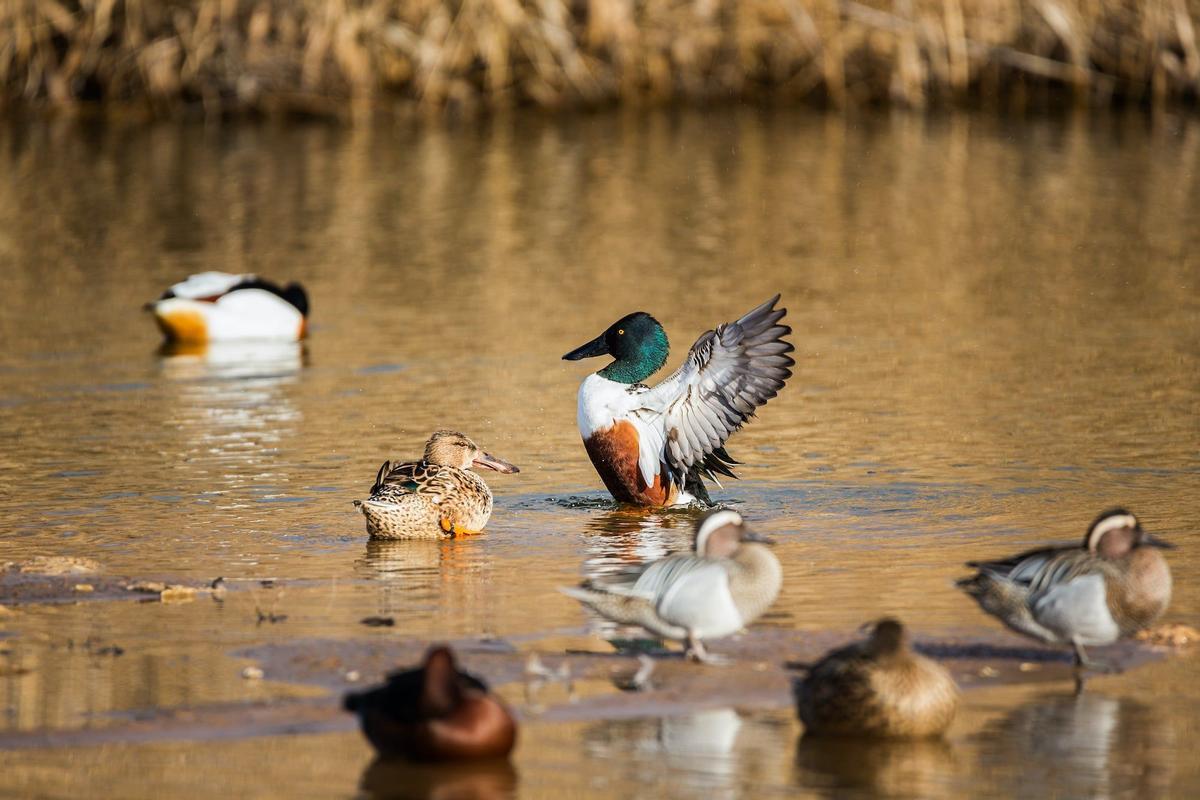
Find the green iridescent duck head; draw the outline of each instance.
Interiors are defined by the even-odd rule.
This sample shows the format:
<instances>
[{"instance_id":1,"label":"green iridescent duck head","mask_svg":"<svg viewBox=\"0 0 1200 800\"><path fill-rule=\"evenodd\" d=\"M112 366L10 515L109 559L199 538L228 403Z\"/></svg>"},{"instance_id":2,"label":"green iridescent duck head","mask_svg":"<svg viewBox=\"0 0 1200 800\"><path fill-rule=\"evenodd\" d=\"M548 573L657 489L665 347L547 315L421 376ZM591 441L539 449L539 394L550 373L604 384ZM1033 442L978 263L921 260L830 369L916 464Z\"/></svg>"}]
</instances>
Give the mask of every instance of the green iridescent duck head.
<instances>
[{"instance_id":1,"label":"green iridescent duck head","mask_svg":"<svg viewBox=\"0 0 1200 800\"><path fill-rule=\"evenodd\" d=\"M577 360L604 355L612 355L615 361L598 372L601 376L613 381L630 384L641 383L663 366L669 354L669 342L663 326L653 317L646 312L634 312L617 321L598 337L563 356L563 360Z\"/></svg>"}]
</instances>

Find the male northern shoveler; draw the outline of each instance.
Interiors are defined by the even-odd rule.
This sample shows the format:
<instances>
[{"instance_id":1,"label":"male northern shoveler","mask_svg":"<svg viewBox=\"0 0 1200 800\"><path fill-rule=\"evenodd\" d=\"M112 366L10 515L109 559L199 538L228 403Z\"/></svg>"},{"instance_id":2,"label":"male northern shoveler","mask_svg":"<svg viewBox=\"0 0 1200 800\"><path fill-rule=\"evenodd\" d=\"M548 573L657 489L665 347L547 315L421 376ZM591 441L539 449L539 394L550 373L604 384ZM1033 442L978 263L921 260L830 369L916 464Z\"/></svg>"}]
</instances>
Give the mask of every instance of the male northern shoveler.
<instances>
[{"instance_id":1,"label":"male northern shoveler","mask_svg":"<svg viewBox=\"0 0 1200 800\"><path fill-rule=\"evenodd\" d=\"M233 274L211 271L193 275L165 291L159 299L146 305L166 337L171 342L195 344L217 341L260 339L298 341L306 336L309 305L306 293L301 285L293 282L284 287L250 274Z\"/></svg>"},{"instance_id":2,"label":"male northern shoveler","mask_svg":"<svg viewBox=\"0 0 1200 800\"><path fill-rule=\"evenodd\" d=\"M364 734L381 755L423 762L457 761L506 757L514 747L517 732L516 723L506 705L491 693L479 678L457 668L453 652L448 647L440 646L429 649L421 666L389 675L386 683L376 689L345 695L343 708L358 715Z\"/></svg>"},{"instance_id":3,"label":"male northern shoveler","mask_svg":"<svg viewBox=\"0 0 1200 800\"><path fill-rule=\"evenodd\" d=\"M660 637L687 642L688 656L701 662L707 659L702 639L725 637L742 629L763 614L776 599L782 584L782 568L768 546L770 540L751 531L737 512L723 509L709 512L696 523L693 553L671 555L629 573L602 581L593 580L560 590L614 622L640 626Z\"/></svg>"},{"instance_id":4,"label":"male northern shoveler","mask_svg":"<svg viewBox=\"0 0 1200 800\"><path fill-rule=\"evenodd\" d=\"M792 329L779 323L787 310L774 308L778 295L738 319L703 334L693 345L684 364L675 373L652 388L641 383L661 368L668 357L668 340L662 325L651 315L641 311L623 317L595 339L563 356L566 361L610 354L617 360L583 380L578 395L578 425L590 458L610 493L619 501L651 506L683 505L695 500L710 502L701 475L717 482L714 473L736 478L730 467L736 463L723 448L726 439L782 388L791 374L793 345L783 339Z\"/></svg>"},{"instance_id":5,"label":"male northern shoveler","mask_svg":"<svg viewBox=\"0 0 1200 800\"><path fill-rule=\"evenodd\" d=\"M1158 549L1174 547L1145 532L1134 515L1118 507L1101 514L1089 528L1081 546L1060 546L1031 550L1002 560L967 563L978 570L976 575L958 581L957 586L976 600L982 609L1015 631L1048 643L1070 644L1073 648L1077 667L1098 666L1087 658L1084 645L1107 645L1151 626L1165 611L1171 599L1172 581L1169 565Z\"/></svg>"},{"instance_id":6,"label":"male northern shoveler","mask_svg":"<svg viewBox=\"0 0 1200 800\"><path fill-rule=\"evenodd\" d=\"M441 430L433 433L427 442L422 460L395 464L386 460L380 468L368 500L354 502L366 518L367 532L374 539L431 539L478 533L487 525L492 509L492 494L486 483L471 471L471 467L482 467L504 473L518 473L518 467L485 452L463 433Z\"/></svg>"},{"instance_id":7,"label":"male northern shoveler","mask_svg":"<svg viewBox=\"0 0 1200 800\"><path fill-rule=\"evenodd\" d=\"M864 736L894 738L921 738L942 735L954 719L959 702L959 690L944 666L912 651L905 627L897 619L885 618L873 623L870 638L830 652L811 668L806 677L793 684L798 713L805 726L805 735Z\"/></svg>"}]
</instances>

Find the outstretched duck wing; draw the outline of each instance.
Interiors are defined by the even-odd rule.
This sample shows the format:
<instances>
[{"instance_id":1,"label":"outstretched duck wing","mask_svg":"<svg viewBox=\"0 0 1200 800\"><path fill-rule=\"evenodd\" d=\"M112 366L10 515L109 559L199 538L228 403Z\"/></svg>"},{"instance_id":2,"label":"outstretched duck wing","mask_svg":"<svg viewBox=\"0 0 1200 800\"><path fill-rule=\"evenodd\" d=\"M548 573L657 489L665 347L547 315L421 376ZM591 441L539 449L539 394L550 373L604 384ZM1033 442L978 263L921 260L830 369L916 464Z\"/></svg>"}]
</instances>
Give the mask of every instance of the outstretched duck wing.
<instances>
[{"instance_id":1,"label":"outstretched duck wing","mask_svg":"<svg viewBox=\"0 0 1200 800\"><path fill-rule=\"evenodd\" d=\"M385 462L380 468L370 496L372 500L394 501L405 495L414 494L425 495L436 503L459 486L453 468L441 466L422 461L397 463Z\"/></svg>"},{"instance_id":2,"label":"outstretched duck wing","mask_svg":"<svg viewBox=\"0 0 1200 800\"><path fill-rule=\"evenodd\" d=\"M787 309L775 309L779 294L735 320L703 334L693 345L684 364L671 376L638 396L639 403L633 412L639 423L640 467L649 485L664 462L674 483L681 485L693 466L715 480L714 473L735 477L729 466L736 463L722 448L728 437L754 415L756 409L775 396L791 375L793 345L782 338L791 333L791 328L780 323Z\"/></svg>"}]
</instances>

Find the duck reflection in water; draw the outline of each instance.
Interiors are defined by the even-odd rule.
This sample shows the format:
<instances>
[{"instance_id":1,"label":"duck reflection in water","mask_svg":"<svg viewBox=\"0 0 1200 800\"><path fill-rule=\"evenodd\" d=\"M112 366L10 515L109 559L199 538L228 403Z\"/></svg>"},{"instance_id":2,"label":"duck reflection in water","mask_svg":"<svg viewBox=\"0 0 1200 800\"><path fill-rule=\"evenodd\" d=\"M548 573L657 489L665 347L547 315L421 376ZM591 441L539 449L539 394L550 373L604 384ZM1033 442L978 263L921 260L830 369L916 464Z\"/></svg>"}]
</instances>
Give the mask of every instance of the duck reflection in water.
<instances>
[{"instance_id":1,"label":"duck reflection in water","mask_svg":"<svg viewBox=\"0 0 1200 800\"><path fill-rule=\"evenodd\" d=\"M584 733L585 746L591 755L618 762L626 759L630 754L662 756L668 766L718 776L728 776L736 773L738 762L735 752L744 721L739 713L730 707L654 719L614 720L593 724Z\"/></svg>"},{"instance_id":2,"label":"duck reflection in water","mask_svg":"<svg viewBox=\"0 0 1200 800\"><path fill-rule=\"evenodd\" d=\"M487 584L486 573L490 571L492 559L486 552L463 539L427 540L372 540L367 541L364 553L355 563L355 571L360 577L377 582L378 590L377 614L407 619L445 613L477 603Z\"/></svg>"},{"instance_id":3,"label":"duck reflection in water","mask_svg":"<svg viewBox=\"0 0 1200 800\"><path fill-rule=\"evenodd\" d=\"M948 793L936 791L938 786L947 783L954 772L956 761L953 749L943 738L893 739L801 736L796 747L796 783L807 788L820 787L830 798L864 793L889 797L930 797Z\"/></svg>"},{"instance_id":4,"label":"duck reflection in water","mask_svg":"<svg viewBox=\"0 0 1200 800\"><path fill-rule=\"evenodd\" d=\"M1176 736L1170 717L1163 709L1126 698L1116 698L1093 692L1079 694L1063 693L1037 695L988 724L972 738L979 744L979 771L988 775L1000 793L1012 796L1030 796L1035 786L1038 796L1106 797L1159 797L1171 794Z\"/></svg>"},{"instance_id":5,"label":"duck reflection in water","mask_svg":"<svg viewBox=\"0 0 1200 800\"><path fill-rule=\"evenodd\" d=\"M160 349L162 371L167 380L163 386L178 409L169 420L184 438L180 461L219 476L221 483L205 487L215 492L262 482L254 476L261 470L281 475L281 464L273 451L291 437L302 416L292 400L291 391L304 364L304 350L300 342L276 341L232 341L203 344L164 344Z\"/></svg>"},{"instance_id":6,"label":"duck reflection in water","mask_svg":"<svg viewBox=\"0 0 1200 800\"><path fill-rule=\"evenodd\" d=\"M360 781L361 798L373 800L498 800L515 797L518 783L518 774L508 759L493 759L466 763L440 764L414 764L403 759L376 758L365 770Z\"/></svg>"}]
</instances>

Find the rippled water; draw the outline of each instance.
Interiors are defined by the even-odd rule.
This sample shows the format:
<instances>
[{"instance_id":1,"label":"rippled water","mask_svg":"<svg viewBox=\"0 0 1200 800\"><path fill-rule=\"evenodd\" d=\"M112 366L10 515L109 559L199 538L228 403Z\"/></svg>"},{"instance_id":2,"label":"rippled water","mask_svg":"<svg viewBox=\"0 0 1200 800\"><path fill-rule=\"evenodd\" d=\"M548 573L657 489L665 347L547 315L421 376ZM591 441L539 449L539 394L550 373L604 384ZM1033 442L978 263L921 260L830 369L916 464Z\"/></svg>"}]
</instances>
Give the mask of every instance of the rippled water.
<instances>
[{"instance_id":1,"label":"rippled water","mask_svg":"<svg viewBox=\"0 0 1200 800\"><path fill-rule=\"evenodd\" d=\"M0 127L0 564L40 555L91 556L115 575L277 580L276 587L234 592L225 603L32 605L0 621L0 732L114 727L155 708L243 702L316 691L240 679L239 647L304 638L577 635L596 625L554 587L686 546L691 515L621 510L607 502L574 430L575 389L589 365L558 360L629 310L649 310L667 326L677 364L696 335L781 291L795 332L796 377L730 445L743 478L714 493L778 539L787 581L772 624L848 630L883 612L898 612L927 635L995 629L951 584L963 560L1048 541L1075 540L1101 507L1124 503L1180 548L1170 554L1178 588L1169 619L1196 623L1200 478L1199 125L1182 119L1073 118L1006 123L978 116L846 118L785 113L717 112L501 119L476 129L35 125ZM1185 743L1200 733L1195 654L1097 682L1081 699L1057 684L974 691L947 744L840 753L799 746L790 714L709 710L682 717L527 725L512 774L481 776L477 791L524 794L881 795L1185 795L1200 792L1200 773ZM59 748L0 751L0 787L18 796L153 796L188 794L345 796L402 779L366 772L371 754L355 732L292 736L122 739ZM453 542L369 544L350 500L366 492L382 459L415 456L434 427L460 428L523 472L488 476L498 503L486 536ZM313 298L312 338L301 347L236 347L166 354L140 304L180 277L207 268L302 280ZM357 620L373 613L395 616L396 629L366 630ZM125 655L101 658L88 643L119 643ZM280 624L260 624L255 609L288 615Z\"/></svg>"}]
</instances>

